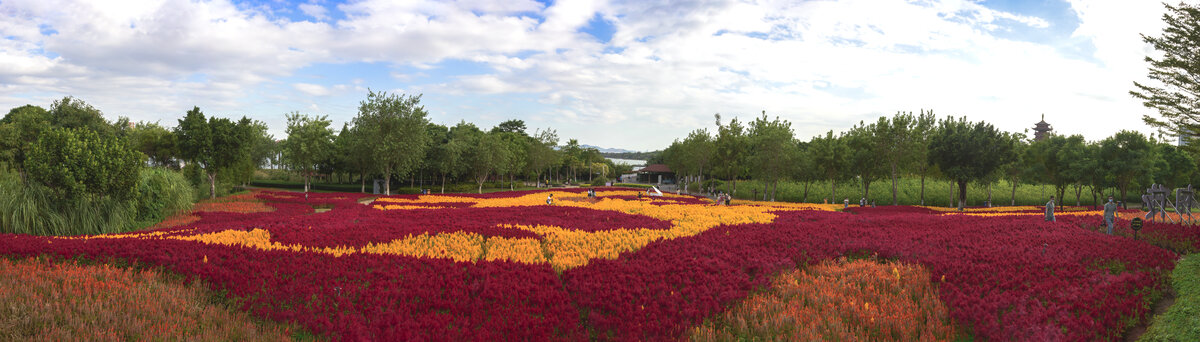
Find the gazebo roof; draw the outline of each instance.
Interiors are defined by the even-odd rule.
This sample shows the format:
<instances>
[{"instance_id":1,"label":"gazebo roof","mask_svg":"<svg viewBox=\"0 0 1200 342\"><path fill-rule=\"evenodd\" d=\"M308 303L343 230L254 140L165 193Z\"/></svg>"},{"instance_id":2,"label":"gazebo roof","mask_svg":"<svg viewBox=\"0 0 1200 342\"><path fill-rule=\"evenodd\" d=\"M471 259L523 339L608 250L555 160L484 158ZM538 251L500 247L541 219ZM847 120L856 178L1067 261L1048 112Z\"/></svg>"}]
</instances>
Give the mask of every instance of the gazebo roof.
<instances>
[{"instance_id":1,"label":"gazebo roof","mask_svg":"<svg viewBox=\"0 0 1200 342\"><path fill-rule=\"evenodd\" d=\"M670 173L672 172L667 165L663 164L652 164L643 168L635 171L641 173Z\"/></svg>"}]
</instances>

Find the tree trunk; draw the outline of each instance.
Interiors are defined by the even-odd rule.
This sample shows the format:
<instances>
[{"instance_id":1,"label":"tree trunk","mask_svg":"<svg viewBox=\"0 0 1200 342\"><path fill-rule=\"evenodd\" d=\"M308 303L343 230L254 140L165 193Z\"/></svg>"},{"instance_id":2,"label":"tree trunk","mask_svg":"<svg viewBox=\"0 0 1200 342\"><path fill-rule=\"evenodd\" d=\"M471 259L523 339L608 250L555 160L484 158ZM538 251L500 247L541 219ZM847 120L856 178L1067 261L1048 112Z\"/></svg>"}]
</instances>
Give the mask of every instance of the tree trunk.
<instances>
[{"instance_id":1,"label":"tree trunk","mask_svg":"<svg viewBox=\"0 0 1200 342\"><path fill-rule=\"evenodd\" d=\"M1083 186L1082 184L1078 184L1077 186L1076 184L1076 192L1075 190L1076 198L1076 205L1079 206L1081 205L1080 198Z\"/></svg>"},{"instance_id":2,"label":"tree trunk","mask_svg":"<svg viewBox=\"0 0 1200 342\"><path fill-rule=\"evenodd\" d=\"M870 197L869 194L870 187L871 181L866 178L863 178L863 194L862 198L866 199L868 202Z\"/></svg>"},{"instance_id":3,"label":"tree trunk","mask_svg":"<svg viewBox=\"0 0 1200 342\"><path fill-rule=\"evenodd\" d=\"M775 197L777 190L778 182L780 181L776 180L772 185L771 198L770 200L773 202L775 201Z\"/></svg>"},{"instance_id":4,"label":"tree trunk","mask_svg":"<svg viewBox=\"0 0 1200 342\"><path fill-rule=\"evenodd\" d=\"M360 174L360 178L361 186L360 193L365 193L365 174L361 173Z\"/></svg>"},{"instance_id":5,"label":"tree trunk","mask_svg":"<svg viewBox=\"0 0 1200 342\"><path fill-rule=\"evenodd\" d=\"M955 185L956 185L955 181L951 180L949 182L950 197L951 201L949 207L956 207L954 202L956 198L955 193Z\"/></svg>"},{"instance_id":6,"label":"tree trunk","mask_svg":"<svg viewBox=\"0 0 1200 342\"><path fill-rule=\"evenodd\" d=\"M989 207L991 206L992 200L992 186L990 183L987 187L987 202Z\"/></svg>"},{"instance_id":7,"label":"tree trunk","mask_svg":"<svg viewBox=\"0 0 1200 342\"><path fill-rule=\"evenodd\" d=\"M210 199L215 199L215 186L216 172L208 172L208 177L210 181Z\"/></svg>"},{"instance_id":8,"label":"tree trunk","mask_svg":"<svg viewBox=\"0 0 1200 342\"><path fill-rule=\"evenodd\" d=\"M833 178L830 178L831 184L831 196L830 203L836 203L836 183Z\"/></svg>"},{"instance_id":9,"label":"tree trunk","mask_svg":"<svg viewBox=\"0 0 1200 342\"><path fill-rule=\"evenodd\" d=\"M897 165L893 163L891 166L892 170L892 193L893 201L892 205L898 205L898 189L897 184L898 174Z\"/></svg>"},{"instance_id":10,"label":"tree trunk","mask_svg":"<svg viewBox=\"0 0 1200 342\"><path fill-rule=\"evenodd\" d=\"M923 171L921 175L920 196L920 205L924 206L925 204L924 200L925 190L925 179L926 177Z\"/></svg>"},{"instance_id":11,"label":"tree trunk","mask_svg":"<svg viewBox=\"0 0 1200 342\"><path fill-rule=\"evenodd\" d=\"M446 174L442 172L441 176L441 189L440 193L444 195L445 187Z\"/></svg>"},{"instance_id":12,"label":"tree trunk","mask_svg":"<svg viewBox=\"0 0 1200 342\"><path fill-rule=\"evenodd\" d=\"M385 168L384 172L385 180L385 195L390 195L390 191L391 167L389 166Z\"/></svg>"},{"instance_id":13,"label":"tree trunk","mask_svg":"<svg viewBox=\"0 0 1200 342\"><path fill-rule=\"evenodd\" d=\"M763 194L762 201L766 201L768 197L768 190L770 183L765 181L763 183Z\"/></svg>"},{"instance_id":14,"label":"tree trunk","mask_svg":"<svg viewBox=\"0 0 1200 342\"><path fill-rule=\"evenodd\" d=\"M958 207L959 211L962 211L964 207L966 198L966 193L967 181L959 181L959 192L958 196L959 198L958 203L959 203Z\"/></svg>"},{"instance_id":15,"label":"tree trunk","mask_svg":"<svg viewBox=\"0 0 1200 342\"><path fill-rule=\"evenodd\" d=\"M1011 204L1009 205L1015 206L1015 194L1017 189L1018 183L1016 180L1012 180L1012 187L1011 200Z\"/></svg>"},{"instance_id":16,"label":"tree trunk","mask_svg":"<svg viewBox=\"0 0 1200 342\"><path fill-rule=\"evenodd\" d=\"M809 187L811 184L811 182L805 182L803 197L801 202L807 202L807 198L809 189Z\"/></svg>"},{"instance_id":17,"label":"tree trunk","mask_svg":"<svg viewBox=\"0 0 1200 342\"><path fill-rule=\"evenodd\" d=\"M1121 185L1119 188L1121 195L1123 209L1127 209L1127 203L1123 200L1128 197L1126 197L1127 193L1126 194L1127 189L1127 185Z\"/></svg>"}]
</instances>

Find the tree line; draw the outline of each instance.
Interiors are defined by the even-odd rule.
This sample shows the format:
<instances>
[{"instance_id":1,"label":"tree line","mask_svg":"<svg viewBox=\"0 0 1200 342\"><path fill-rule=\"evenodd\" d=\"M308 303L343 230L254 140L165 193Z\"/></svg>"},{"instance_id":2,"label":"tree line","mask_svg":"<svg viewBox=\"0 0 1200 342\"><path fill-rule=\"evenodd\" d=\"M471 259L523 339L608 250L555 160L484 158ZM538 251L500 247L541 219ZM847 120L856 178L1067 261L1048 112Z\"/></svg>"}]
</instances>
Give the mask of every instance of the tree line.
<instances>
[{"instance_id":1,"label":"tree line","mask_svg":"<svg viewBox=\"0 0 1200 342\"><path fill-rule=\"evenodd\" d=\"M773 200L779 181L787 180L804 183L803 202L809 199L809 185L819 181L829 181L828 200L839 201L837 185L853 182L868 199L873 185L884 182L891 194L891 204L898 205L897 185L899 177L912 177L921 179L920 205L925 203L925 180L932 177L954 183L959 208L965 205L968 184L979 184L988 190L988 202L992 202L992 185L1003 179L1013 186L1008 201L1015 205L1017 184L1042 184L1053 187L1059 199L1073 194L1075 204L1081 204L1083 195L1088 195L1094 204L1106 190L1127 199L1130 190L1157 183L1181 187L1199 181L1195 153L1134 131L1121 131L1100 141L1088 141L1079 135L1051 135L1041 140L1030 139L1022 133L1003 132L983 121L974 122L954 117L937 118L932 111L921 111L916 114L901 112L869 122L862 122L843 132L829 131L806 140L795 138L789 121L763 115L745 123L735 118L724 123L717 114L714 133L699 128L662 151L664 160L680 177L684 191L698 188L712 192L716 181L722 185L718 190L737 194L737 180L757 179L761 185L762 200Z\"/></svg>"}]
</instances>

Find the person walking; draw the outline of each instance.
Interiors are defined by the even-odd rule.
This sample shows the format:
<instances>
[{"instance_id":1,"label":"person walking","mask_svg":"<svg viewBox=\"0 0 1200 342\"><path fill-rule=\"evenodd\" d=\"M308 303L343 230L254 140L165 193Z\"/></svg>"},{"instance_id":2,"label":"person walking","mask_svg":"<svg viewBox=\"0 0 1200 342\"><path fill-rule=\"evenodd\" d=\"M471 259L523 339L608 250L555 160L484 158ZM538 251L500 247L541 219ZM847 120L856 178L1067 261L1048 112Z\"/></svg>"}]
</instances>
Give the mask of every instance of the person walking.
<instances>
[{"instance_id":1,"label":"person walking","mask_svg":"<svg viewBox=\"0 0 1200 342\"><path fill-rule=\"evenodd\" d=\"M1114 223L1117 213L1117 206L1114 202L1112 196L1108 196L1108 202L1104 206L1104 218L1107 228L1107 234L1112 236Z\"/></svg>"},{"instance_id":2,"label":"person walking","mask_svg":"<svg viewBox=\"0 0 1200 342\"><path fill-rule=\"evenodd\" d=\"M1045 209L1045 221L1056 222L1054 215L1055 203L1055 196L1050 196L1050 199L1047 203Z\"/></svg>"}]
</instances>

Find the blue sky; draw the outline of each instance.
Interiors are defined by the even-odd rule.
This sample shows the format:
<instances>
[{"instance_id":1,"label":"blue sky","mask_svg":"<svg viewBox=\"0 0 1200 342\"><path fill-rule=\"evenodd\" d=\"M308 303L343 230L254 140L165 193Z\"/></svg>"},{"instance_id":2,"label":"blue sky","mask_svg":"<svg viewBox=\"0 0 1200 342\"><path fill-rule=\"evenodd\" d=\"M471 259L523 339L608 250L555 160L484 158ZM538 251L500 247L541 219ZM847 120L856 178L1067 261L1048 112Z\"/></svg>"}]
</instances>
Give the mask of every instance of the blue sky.
<instances>
[{"instance_id":1,"label":"blue sky","mask_svg":"<svg viewBox=\"0 0 1200 342\"><path fill-rule=\"evenodd\" d=\"M899 111L933 110L937 113L990 121L1002 129L1020 132L1044 115L1061 132L1099 139L1125 128L1151 133L1139 120L1147 111L1127 94L1134 80L1145 79L1144 55L1151 52L1137 35L1160 32L1162 7L1155 1L1029 0L1025 1L920 0L769 1L748 2L720 0L677 2L623 1L298 1L159 0L99 5L86 1L4 0L0 4L0 109L32 104L47 106L56 98L72 94L96 106L110 117L123 116L172 126L193 105L215 116L248 116L268 123L277 138L283 138L284 113L297 112L330 116L338 127L354 116L368 89L420 95L432 121L450 125L465 120L486 128L510 118L524 119L531 129L555 129L561 138L578 138L584 144L636 150L659 149L695 129L713 129L713 114L749 120L763 112L789 120L801 140Z\"/></svg>"}]
</instances>

